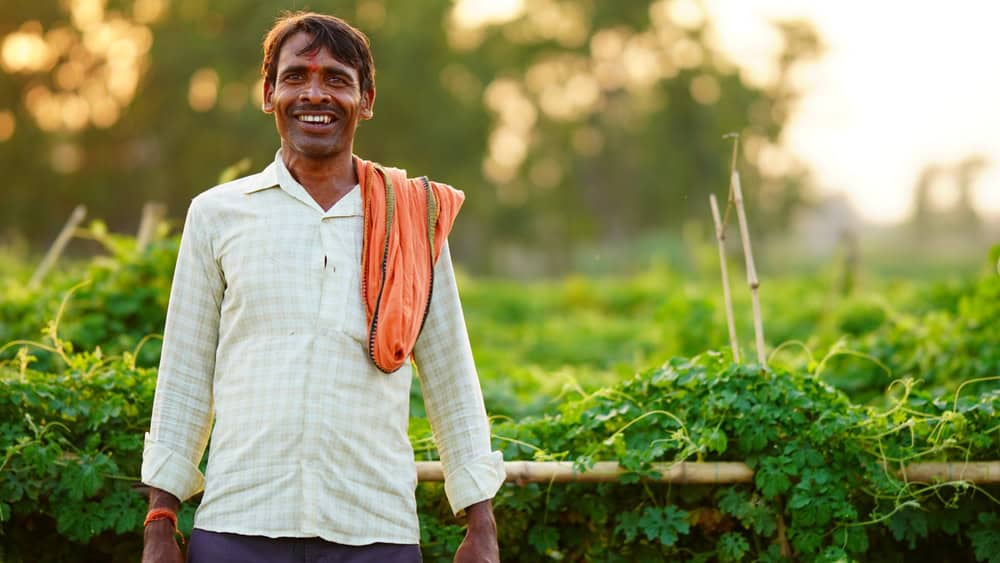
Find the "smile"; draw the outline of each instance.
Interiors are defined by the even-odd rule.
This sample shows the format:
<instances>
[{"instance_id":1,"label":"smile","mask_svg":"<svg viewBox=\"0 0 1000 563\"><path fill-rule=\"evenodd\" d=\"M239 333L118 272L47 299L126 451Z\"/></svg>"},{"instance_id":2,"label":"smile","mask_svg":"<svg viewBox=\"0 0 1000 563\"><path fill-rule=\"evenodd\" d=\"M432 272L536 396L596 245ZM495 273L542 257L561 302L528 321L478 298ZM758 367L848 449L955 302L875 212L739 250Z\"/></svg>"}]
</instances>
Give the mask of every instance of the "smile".
<instances>
[{"instance_id":1,"label":"smile","mask_svg":"<svg viewBox=\"0 0 1000 563\"><path fill-rule=\"evenodd\" d=\"M327 115L303 114L295 117L301 122L312 123L325 124L329 124L332 120L331 116Z\"/></svg>"}]
</instances>

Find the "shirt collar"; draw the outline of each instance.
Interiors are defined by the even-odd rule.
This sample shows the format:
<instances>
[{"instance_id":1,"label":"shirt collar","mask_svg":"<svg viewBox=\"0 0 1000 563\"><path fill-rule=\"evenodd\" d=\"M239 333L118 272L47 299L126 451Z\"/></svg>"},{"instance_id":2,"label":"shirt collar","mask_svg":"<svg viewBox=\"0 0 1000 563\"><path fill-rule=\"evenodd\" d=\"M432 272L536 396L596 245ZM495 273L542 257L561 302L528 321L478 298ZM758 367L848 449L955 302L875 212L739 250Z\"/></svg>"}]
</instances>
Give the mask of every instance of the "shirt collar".
<instances>
[{"instance_id":1,"label":"shirt collar","mask_svg":"<svg viewBox=\"0 0 1000 563\"><path fill-rule=\"evenodd\" d=\"M244 191L245 195L272 188L279 188L293 197L309 205L320 208L301 184L291 175L284 163L279 148L274 159L266 168L256 175L246 178L248 184ZM363 216L363 206L359 186L355 184L355 187L339 200L328 210L324 212L324 216L331 217Z\"/></svg>"},{"instance_id":2,"label":"shirt collar","mask_svg":"<svg viewBox=\"0 0 1000 563\"><path fill-rule=\"evenodd\" d=\"M244 194L250 194L259 191L275 187L279 187L276 165L274 161L260 172L243 180L246 184L244 190Z\"/></svg>"}]
</instances>

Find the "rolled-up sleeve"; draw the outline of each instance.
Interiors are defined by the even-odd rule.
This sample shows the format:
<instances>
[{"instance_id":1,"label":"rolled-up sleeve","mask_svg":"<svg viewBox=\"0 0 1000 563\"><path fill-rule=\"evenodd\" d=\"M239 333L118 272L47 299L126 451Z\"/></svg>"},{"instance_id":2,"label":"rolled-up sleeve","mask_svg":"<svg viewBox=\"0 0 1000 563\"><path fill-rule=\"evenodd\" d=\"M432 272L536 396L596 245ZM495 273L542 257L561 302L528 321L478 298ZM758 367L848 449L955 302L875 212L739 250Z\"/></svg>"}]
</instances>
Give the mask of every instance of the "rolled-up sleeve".
<instances>
[{"instance_id":1,"label":"rolled-up sleeve","mask_svg":"<svg viewBox=\"0 0 1000 563\"><path fill-rule=\"evenodd\" d=\"M483 399L465 324L447 242L436 265L432 297L424 327L414 349L414 357L421 383L426 412L443 465L445 477L445 491L452 509L457 514L472 504L492 498L506 479L501 451L491 451L490 432Z\"/></svg>"},{"instance_id":2,"label":"rolled-up sleeve","mask_svg":"<svg viewBox=\"0 0 1000 563\"><path fill-rule=\"evenodd\" d=\"M167 491L184 501L204 489L204 477L198 467L209 439L213 414L212 384L218 340L220 309L225 286L223 274L214 254L213 246L202 198L195 198L189 209L182 236L167 312L163 344L149 431L146 433L141 473L142 483Z\"/></svg>"}]
</instances>

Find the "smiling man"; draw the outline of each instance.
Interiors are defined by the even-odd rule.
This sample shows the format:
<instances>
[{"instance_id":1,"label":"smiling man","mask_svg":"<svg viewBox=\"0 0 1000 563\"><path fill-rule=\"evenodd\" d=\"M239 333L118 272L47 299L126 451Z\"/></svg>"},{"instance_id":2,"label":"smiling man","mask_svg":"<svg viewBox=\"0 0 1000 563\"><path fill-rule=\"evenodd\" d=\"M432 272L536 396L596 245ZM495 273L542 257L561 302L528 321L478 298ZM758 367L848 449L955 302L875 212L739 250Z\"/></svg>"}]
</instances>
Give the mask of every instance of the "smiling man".
<instances>
[{"instance_id":1,"label":"smiling man","mask_svg":"<svg viewBox=\"0 0 1000 563\"><path fill-rule=\"evenodd\" d=\"M361 159L352 153L357 124L374 116L374 68L366 36L336 17L300 12L280 18L264 41L264 111L273 115L282 144L273 162L259 173L205 191L193 200L186 220L171 293L150 429L146 437L141 479L151 488L143 562L179 561L183 558L175 537L178 505L203 490L188 548L189 562L420 561L419 532L415 501L416 471L407 432L412 358L419 370L426 409L445 470L445 490L454 512L467 516L468 530L455 561L499 561L491 499L505 478L502 457L490 448L489 428L460 304L446 238L464 196L448 186ZM198 468L210 436L211 446L205 475Z\"/></svg>"}]
</instances>

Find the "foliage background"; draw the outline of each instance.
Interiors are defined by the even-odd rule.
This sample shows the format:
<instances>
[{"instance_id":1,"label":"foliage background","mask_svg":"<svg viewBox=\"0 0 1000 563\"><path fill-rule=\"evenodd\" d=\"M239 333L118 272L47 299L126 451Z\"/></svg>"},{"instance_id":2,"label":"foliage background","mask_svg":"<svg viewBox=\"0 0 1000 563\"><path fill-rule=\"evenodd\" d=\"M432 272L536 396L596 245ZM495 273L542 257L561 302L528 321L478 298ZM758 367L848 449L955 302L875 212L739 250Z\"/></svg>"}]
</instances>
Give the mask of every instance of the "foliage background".
<instances>
[{"instance_id":1,"label":"foliage background","mask_svg":"<svg viewBox=\"0 0 1000 563\"><path fill-rule=\"evenodd\" d=\"M736 66L713 46L711 22L678 21L668 1L626 2L535 0L519 18L500 24L460 24L449 1L360 0L292 3L188 0L49 0L11 3L0 17L0 109L13 119L13 135L0 145L0 167L7 171L0 217L10 239L15 231L37 245L47 243L73 207L81 202L116 231L133 231L145 201L165 201L172 217L182 218L190 197L216 183L220 170L238 162L240 171L258 170L271 160L278 144L273 125L259 110L260 40L280 9L307 8L343 16L370 34L377 68L376 118L361 128L356 149L364 157L430 175L466 190L469 196L451 247L474 271L512 274L564 271L573 265L573 250L596 241L629 242L642 233L679 230L689 218L707 219L707 193L726 186L729 150L721 135L741 131L746 141L745 180L762 187L747 194L761 230L779 230L807 195L805 172L795 167L779 177L761 177L758 161L781 150L776 143L798 94L788 78L793 68L820 53L818 38L804 22L775 25L785 42L774 83L764 87L746 84Z\"/></svg>"},{"instance_id":2,"label":"foliage background","mask_svg":"<svg viewBox=\"0 0 1000 563\"><path fill-rule=\"evenodd\" d=\"M677 289L678 274L665 270L628 278L519 284L515 295L509 282L463 278L462 284L487 406L493 417L494 446L509 460L567 460L583 468L597 460L615 459L631 471L620 483L595 485L507 484L495 498L505 556L518 561L779 560L782 533L799 560L996 561L1000 504L996 485L976 487L962 480L924 485L897 480L888 469L915 461L996 459L1000 452L1000 394L996 383L1000 362L994 346L1000 326L1000 278L992 271L1000 251L996 246L979 276L956 283L929 282L891 287L892 307L860 288L846 295L817 279L768 279L772 337L802 344L790 354L771 347L772 372L733 363L726 350L682 358L684 351L726 347L717 321L720 297L700 293L700 284ZM7 561L133 560L141 545L142 498L134 489L155 386L155 341L140 336L149 324L159 324L177 247L177 238L160 239L139 253L132 238L103 235L113 256L96 258L85 267L63 270L44 288L30 289L9 278L4 288L20 297L3 302L0 375L0 559ZM712 487L642 485L636 479L651 472L650 461L744 460L756 469L755 483ZM448 561L462 535L437 484L419 487L422 545L428 561ZM415 385L409 434L420 460L437 457ZM15 338L32 323L44 326L42 337ZM196 500L184 506L182 527L189 531ZM94 331L105 336L95 346L87 340Z\"/></svg>"},{"instance_id":3,"label":"foliage background","mask_svg":"<svg viewBox=\"0 0 1000 563\"><path fill-rule=\"evenodd\" d=\"M1000 303L996 250L983 262L983 241L950 237L971 220L964 214L931 230L930 204L918 205L904 243L862 263L847 236L837 257L796 276L765 275L763 295L770 359L780 377L767 379L726 359L726 337L716 251L709 239L707 194L726 190L731 148L721 135L739 131L745 151L739 161L762 271L772 273L787 259L780 237L813 200L809 176L777 143L799 98L794 74L822 53L822 42L803 22L774 22L782 42L772 83L753 84L714 46L712 21L682 16L675 1L532 0L522 15L505 22L462 23L455 1L355 0L282 3L192 0L45 0L7 4L0 18L0 162L6 181L0 200L0 405L0 560L28 558L40 542L50 559L134 560L143 502L134 491L143 431L147 426L166 302L177 248L176 230L191 197L229 175L263 167L278 148L273 126L258 109L260 38L281 8L306 8L343 15L370 34L378 68L376 118L362 127L356 150L364 156L455 184L470 196L450 243L462 267L463 301L498 446L511 459L618 459L636 471L624 483L595 487L506 486L498 499L506 552L524 560L613 560L610 549L631 556L729 560L774 559L778 518L785 517L790 541L801 559L909 560L924 556L995 561L1000 549L996 490L957 483L916 489L884 475L880 462L997 457ZM651 460L746 459L759 470L753 486L651 489L633 482ZM101 220L78 232L67 259L38 288L26 285L35 257L79 202ZM428 561L446 558L462 534L445 508L439 487L420 487L423 540ZM117 232L134 232L142 205L164 201L173 220L145 250ZM413 386L411 436L422 456L434 457L418 385ZM740 335L750 335L748 294L736 291ZM925 252L946 259L935 263L909 259ZM190 528L193 505L187 504L181 523ZM525 276L569 274L525 283Z\"/></svg>"}]
</instances>

